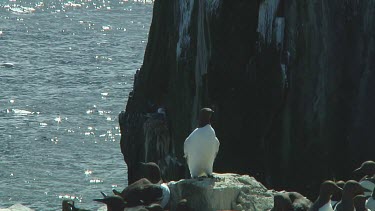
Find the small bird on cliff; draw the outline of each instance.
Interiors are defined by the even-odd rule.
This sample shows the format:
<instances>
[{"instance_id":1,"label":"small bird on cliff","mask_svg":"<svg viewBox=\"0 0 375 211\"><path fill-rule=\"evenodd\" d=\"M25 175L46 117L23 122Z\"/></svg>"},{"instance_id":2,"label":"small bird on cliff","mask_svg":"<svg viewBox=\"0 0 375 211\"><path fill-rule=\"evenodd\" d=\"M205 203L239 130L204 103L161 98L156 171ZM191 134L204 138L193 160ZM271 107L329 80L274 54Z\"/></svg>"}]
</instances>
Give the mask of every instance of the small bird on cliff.
<instances>
[{"instance_id":1,"label":"small bird on cliff","mask_svg":"<svg viewBox=\"0 0 375 211\"><path fill-rule=\"evenodd\" d=\"M161 188L163 193L162 196L162 200L161 198L160 205L164 208L166 208L169 202L170 196L170 191L168 186L165 182L164 184L163 181L161 177L161 172L159 167L156 163L152 162L146 162L148 163L140 162L139 161L138 166L136 172L136 179L140 179L144 178L148 179L151 183L155 184L160 185Z\"/></svg>"},{"instance_id":2,"label":"small bird on cliff","mask_svg":"<svg viewBox=\"0 0 375 211\"><path fill-rule=\"evenodd\" d=\"M333 194L339 192L340 194L342 190L335 182L328 180L326 181L325 181L321 184L320 189L319 195L317 199L309 209L309 211L333 211L333 209L331 203L331 197Z\"/></svg>"},{"instance_id":3,"label":"small bird on cliff","mask_svg":"<svg viewBox=\"0 0 375 211\"><path fill-rule=\"evenodd\" d=\"M102 195L105 197L101 199L94 199L94 201L100 202L106 204L107 207L107 211L124 211L124 210L127 206L126 202L124 200L121 196L116 195L112 196L109 196L105 195L102 191Z\"/></svg>"},{"instance_id":4,"label":"small bird on cliff","mask_svg":"<svg viewBox=\"0 0 375 211\"><path fill-rule=\"evenodd\" d=\"M119 196L127 203L127 207L133 207L141 205L148 205L162 200L163 194L163 190L160 185L155 184L151 183L148 179L144 178L143 178L126 187L122 192L119 192L114 189L113 188L113 193L118 196Z\"/></svg>"},{"instance_id":5,"label":"small bird on cliff","mask_svg":"<svg viewBox=\"0 0 375 211\"><path fill-rule=\"evenodd\" d=\"M288 192L288 195L292 202L292 204L293 210L298 211L305 211L309 209L312 205L312 202L304 196L301 194L297 192Z\"/></svg>"},{"instance_id":6,"label":"small bird on cliff","mask_svg":"<svg viewBox=\"0 0 375 211\"><path fill-rule=\"evenodd\" d=\"M354 170L353 173L359 174L362 177L359 182L363 188L364 187L366 189L364 195L369 196L371 195L372 191L375 187L375 162L370 160L362 163L360 167Z\"/></svg>"},{"instance_id":7,"label":"small bird on cliff","mask_svg":"<svg viewBox=\"0 0 375 211\"><path fill-rule=\"evenodd\" d=\"M355 211L372 211L368 209L367 209L365 205L366 201L368 197L369 196L362 195L358 195L353 198L354 208L355 206Z\"/></svg>"},{"instance_id":8,"label":"small bird on cliff","mask_svg":"<svg viewBox=\"0 0 375 211\"><path fill-rule=\"evenodd\" d=\"M342 194L342 199L338 203L334 210L337 211L353 211L354 209L354 205L353 198L358 195L363 195L364 191L364 189L358 182L353 180L350 180L345 183Z\"/></svg>"},{"instance_id":9,"label":"small bird on cliff","mask_svg":"<svg viewBox=\"0 0 375 211\"><path fill-rule=\"evenodd\" d=\"M363 175L367 175L367 176L371 177L375 175L375 162L371 160L367 161L366 161L362 163L360 167L354 170L353 172L355 172L359 173Z\"/></svg>"},{"instance_id":10,"label":"small bird on cliff","mask_svg":"<svg viewBox=\"0 0 375 211\"><path fill-rule=\"evenodd\" d=\"M62 211L90 211L86 209L83 209L75 207L74 202L73 200L69 199L67 200L63 200L62 205Z\"/></svg>"},{"instance_id":11,"label":"small bird on cliff","mask_svg":"<svg viewBox=\"0 0 375 211\"><path fill-rule=\"evenodd\" d=\"M201 108L199 116L199 125L186 139L184 143L184 157L186 158L187 162L190 172L191 177L195 178L207 176L208 177L212 177L213 169L213 164L219 149L220 142L217 138L214 130L211 126L210 121L213 111L212 109L208 108Z\"/></svg>"},{"instance_id":12,"label":"small bird on cliff","mask_svg":"<svg viewBox=\"0 0 375 211\"><path fill-rule=\"evenodd\" d=\"M338 192L334 192L331 197L331 203L333 210L336 207L337 203L341 200L342 196L342 191ZM341 180L335 182L337 186L339 186L342 190L345 184L345 181Z\"/></svg>"},{"instance_id":13,"label":"small bird on cliff","mask_svg":"<svg viewBox=\"0 0 375 211\"><path fill-rule=\"evenodd\" d=\"M288 195L284 193L278 193L274 195L274 205L271 211L286 211L293 210L292 203L292 202Z\"/></svg>"},{"instance_id":14,"label":"small bird on cliff","mask_svg":"<svg viewBox=\"0 0 375 211\"><path fill-rule=\"evenodd\" d=\"M311 201L299 193L297 192L278 192L274 197L274 207L270 210L273 211L307 211L312 205Z\"/></svg>"},{"instance_id":15,"label":"small bird on cliff","mask_svg":"<svg viewBox=\"0 0 375 211\"><path fill-rule=\"evenodd\" d=\"M156 163L152 162L146 162L148 163L143 162L139 162L136 168L136 178L134 179L138 180L144 178L148 179L151 183L156 184L161 183L162 181L160 169L158 165Z\"/></svg>"}]
</instances>

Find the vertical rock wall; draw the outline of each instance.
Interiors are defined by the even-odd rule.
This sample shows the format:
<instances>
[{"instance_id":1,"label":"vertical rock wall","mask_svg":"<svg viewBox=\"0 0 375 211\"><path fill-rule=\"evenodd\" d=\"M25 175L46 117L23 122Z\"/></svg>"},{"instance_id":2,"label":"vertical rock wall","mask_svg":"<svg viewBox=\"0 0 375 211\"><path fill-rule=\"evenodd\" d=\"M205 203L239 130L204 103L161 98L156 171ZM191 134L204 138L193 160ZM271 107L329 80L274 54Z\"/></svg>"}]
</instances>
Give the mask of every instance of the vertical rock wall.
<instances>
[{"instance_id":1,"label":"vertical rock wall","mask_svg":"<svg viewBox=\"0 0 375 211\"><path fill-rule=\"evenodd\" d=\"M351 170L365 159L375 159L373 151L375 147L373 127L375 120L375 88L373 84L375 67L375 25L374 21L375 1L352 1L262 0L256 1L208 0L204 1L190 0L155 0L154 13L143 65L137 74L133 92L128 101L126 111L120 114L121 148L128 167L130 183L137 162L146 160L160 163L165 180L170 180L184 177L183 141L196 125L196 116L200 107L209 106L214 109L213 126L221 143L220 151L214 167L216 172L230 172L251 174L269 187L293 189L309 196L314 195L323 179L345 179L351 177ZM166 108L166 117L160 125L154 118L158 108Z\"/></svg>"}]
</instances>

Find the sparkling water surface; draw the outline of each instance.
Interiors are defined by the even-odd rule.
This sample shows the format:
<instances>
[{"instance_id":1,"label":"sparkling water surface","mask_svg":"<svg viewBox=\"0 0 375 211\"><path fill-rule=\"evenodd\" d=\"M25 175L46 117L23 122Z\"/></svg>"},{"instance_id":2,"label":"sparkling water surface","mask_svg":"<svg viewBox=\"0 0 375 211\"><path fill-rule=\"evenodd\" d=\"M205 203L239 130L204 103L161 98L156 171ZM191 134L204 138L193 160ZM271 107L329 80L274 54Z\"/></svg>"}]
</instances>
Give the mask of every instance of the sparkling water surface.
<instances>
[{"instance_id":1,"label":"sparkling water surface","mask_svg":"<svg viewBox=\"0 0 375 211\"><path fill-rule=\"evenodd\" d=\"M19 203L37 210L61 210L61 201L66 198L74 199L77 207L95 210L103 205L91 200L102 197L100 191L111 194L112 187L121 190L127 185L127 171L120 149L120 134L118 122L118 113L124 109L129 92L132 88L134 72L141 66L151 21L153 4L149 3L117 0L106 1L90 0L75 1L55 0L0 0L0 209Z\"/></svg>"}]
</instances>

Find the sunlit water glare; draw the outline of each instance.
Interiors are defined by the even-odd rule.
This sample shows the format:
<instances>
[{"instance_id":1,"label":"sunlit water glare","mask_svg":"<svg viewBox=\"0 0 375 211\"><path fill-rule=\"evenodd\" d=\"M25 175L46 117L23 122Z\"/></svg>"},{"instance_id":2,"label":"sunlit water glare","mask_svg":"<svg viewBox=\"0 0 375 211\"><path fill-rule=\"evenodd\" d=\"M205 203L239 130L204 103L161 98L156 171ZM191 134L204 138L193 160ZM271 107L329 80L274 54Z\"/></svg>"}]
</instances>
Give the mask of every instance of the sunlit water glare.
<instances>
[{"instance_id":1,"label":"sunlit water glare","mask_svg":"<svg viewBox=\"0 0 375 211\"><path fill-rule=\"evenodd\" d=\"M66 198L74 199L78 207L95 210L102 205L91 200L95 198L101 198L100 190L111 194L112 188L123 189L127 183L127 172L120 149L120 134L118 122L118 113L124 109L129 92L132 88L134 72L141 66L147 41L153 6L150 2L140 2L116 0L106 1L88 0L76 1L54 0L41 1L23 0L0 1L0 191L0 208L20 203L36 210L61 210L61 201Z\"/></svg>"}]
</instances>

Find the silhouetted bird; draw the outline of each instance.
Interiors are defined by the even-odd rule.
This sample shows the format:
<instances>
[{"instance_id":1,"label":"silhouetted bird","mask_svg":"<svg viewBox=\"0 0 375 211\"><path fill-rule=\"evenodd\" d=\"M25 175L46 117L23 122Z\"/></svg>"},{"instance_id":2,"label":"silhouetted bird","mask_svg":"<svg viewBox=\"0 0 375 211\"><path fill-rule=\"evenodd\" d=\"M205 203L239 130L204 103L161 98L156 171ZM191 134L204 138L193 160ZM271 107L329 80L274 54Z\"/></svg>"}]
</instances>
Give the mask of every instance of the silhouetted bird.
<instances>
[{"instance_id":1,"label":"silhouetted bird","mask_svg":"<svg viewBox=\"0 0 375 211\"><path fill-rule=\"evenodd\" d=\"M274 196L274 207L270 210L275 211L304 211L308 210L311 206L312 202L298 192L280 192Z\"/></svg>"},{"instance_id":2,"label":"silhouetted bird","mask_svg":"<svg viewBox=\"0 0 375 211\"><path fill-rule=\"evenodd\" d=\"M342 192L342 188L339 187L335 182L328 180L321 184L320 189L319 195L317 199L309 209L309 211L333 211L333 209L331 203L331 197L334 193L338 192L340 193Z\"/></svg>"},{"instance_id":3,"label":"silhouetted bird","mask_svg":"<svg viewBox=\"0 0 375 211\"><path fill-rule=\"evenodd\" d=\"M288 211L293 210L292 203L292 202L288 195L284 193L278 193L274 195L274 205L271 211Z\"/></svg>"},{"instance_id":4,"label":"silhouetted bird","mask_svg":"<svg viewBox=\"0 0 375 211\"><path fill-rule=\"evenodd\" d=\"M372 191L375 187L375 162L373 161L366 161L362 163L360 167L354 170L353 172L360 176L361 178L359 181L360 185L366 189L364 195L369 196L371 195Z\"/></svg>"},{"instance_id":5,"label":"silhouetted bird","mask_svg":"<svg viewBox=\"0 0 375 211\"><path fill-rule=\"evenodd\" d=\"M312 205L312 202L304 196L301 194L297 192L289 192L288 195L292 202L292 206L294 211L305 211L309 209Z\"/></svg>"},{"instance_id":6,"label":"silhouetted bird","mask_svg":"<svg viewBox=\"0 0 375 211\"><path fill-rule=\"evenodd\" d=\"M338 192L335 192L332 194L331 201L332 208L334 209L339 201L341 200L342 196L342 191ZM340 181L336 181L336 185L340 187L342 190L345 184L345 182L341 180Z\"/></svg>"},{"instance_id":7,"label":"silhouetted bird","mask_svg":"<svg viewBox=\"0 0 375 211\"><path fill-rule=\"evenodd\" d=\"M364 191L364 189L358 182L353 180L350 180L346 182L343 189L342 198L335 208L335 211L353 211L354 209L354 205L353 198L358 195L363 195Z\"/></svg>"},{"instance_id":8,"label":"silhouetted bird","mask_svg":"<svg viewBox=\"0 0 375 211\"><path fill-rule=\"evenodd\" d=\"M143 162L139 162L137 168L136 174L138 178L135 178L138 180L144 178L148 179L150 182L155 184L160 183L158 184L162 183L162 181L160 169L158 165L156 163L152 162L145 163Z\"/></svg>"},{"instance_id":9,"label":"silhouetted bird","mask_svg":"<svg viewBox=\"0 0 375 211\"><path fill-rule=\"evenodd\" d=\"M104 197L105 198L99 199L94 199L94 201L100 202L106 204L107 208L107 211L123 211L127 205L123 198L120 196L115 195L113 196L108 196L101 192Z\"/></svg>"},{"instance_id":10,"label":"silhouetted bird","mask_svg":"<svg viewBox=\"0 0 375 211\"><path fill-rule=\"evenodd\" d=\"M118 196L122 197L129 207L133 207L141 205L148 205L157 202L161 200L163 195L163 191L160 185L154 184L145 178L143 178L133 183L127 187L121 192L119 192L114 189L113 188L113 193Z\"/></svg>"},{"instance_id":11,"label":"silhouetted bird","mask_svg":"<svg viewBox=\"0 0 375 211\"><path fill-rule=\"evenodd\" d=\"M62 211L90 211L86 209L83 209L75 207L74 202L73 200L67 199L68 200L63 200L62 203Z\"/></svg>"},{"instance_id":12,"label":"silhouetted bird","mask_svg":"<svg viewBox=\"0 0 375 211\"><path fill-rule=\"evenodd\" d=\"M368 197L369 196L362 195L358 195L353 198L353 200L354 206L356 211L369 211L365 206L366 201Z\"/></svg>"},{"instance_id":13,"label":"silhouetted bird","mask_svg":"<svg viewBox=\"0 0 375 211\"><path fill-rule=\"evenodd\" d=\"M361 166L353 171L354 173L358 173L362 175L363 176L367 175L368 176L373 177L375 174L375 162L371 160L367 161L366 161L361 164Z\"/></svg>"}]
</instances>

